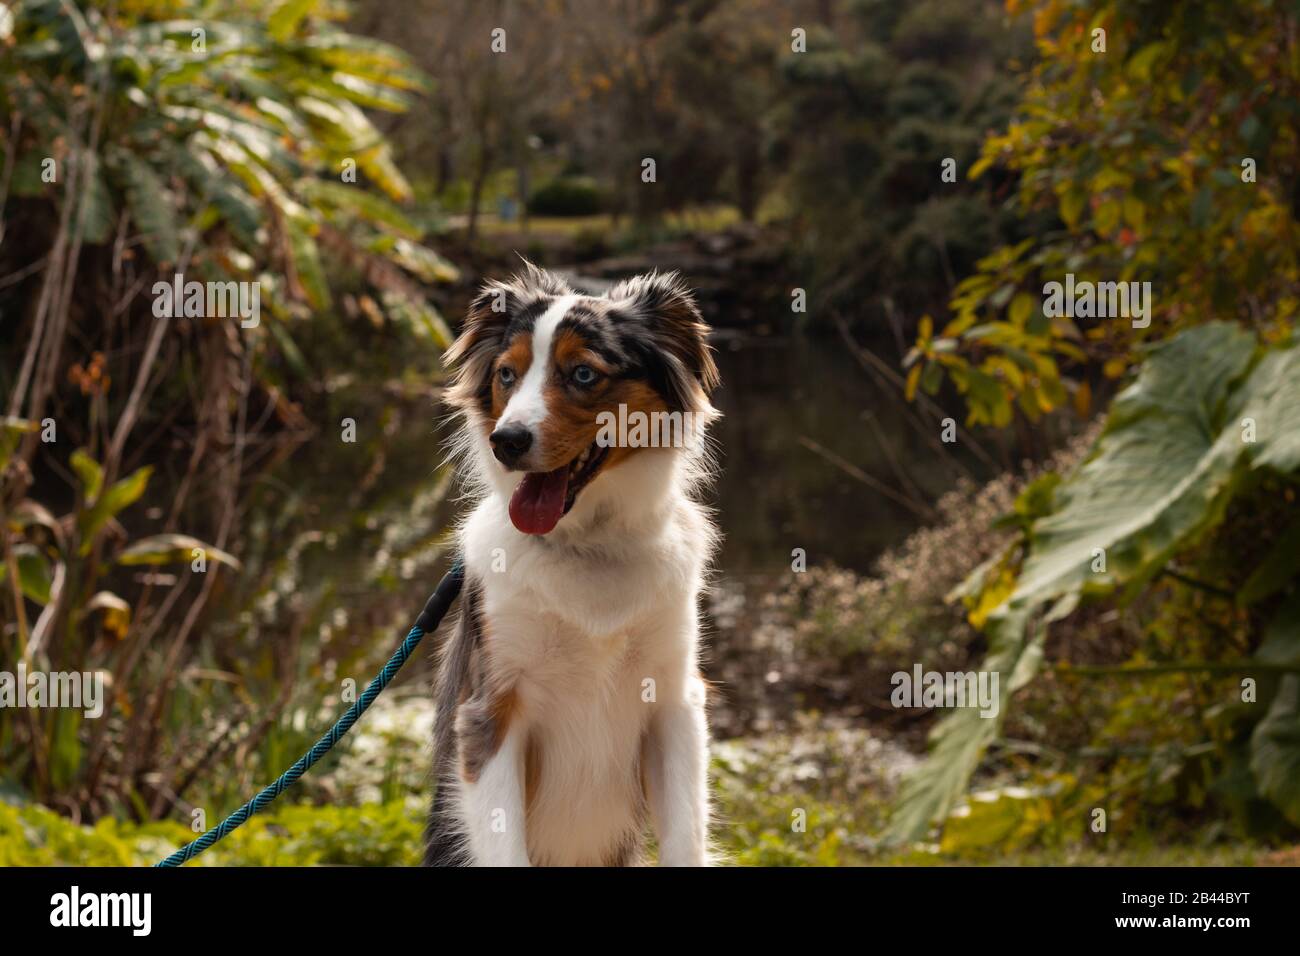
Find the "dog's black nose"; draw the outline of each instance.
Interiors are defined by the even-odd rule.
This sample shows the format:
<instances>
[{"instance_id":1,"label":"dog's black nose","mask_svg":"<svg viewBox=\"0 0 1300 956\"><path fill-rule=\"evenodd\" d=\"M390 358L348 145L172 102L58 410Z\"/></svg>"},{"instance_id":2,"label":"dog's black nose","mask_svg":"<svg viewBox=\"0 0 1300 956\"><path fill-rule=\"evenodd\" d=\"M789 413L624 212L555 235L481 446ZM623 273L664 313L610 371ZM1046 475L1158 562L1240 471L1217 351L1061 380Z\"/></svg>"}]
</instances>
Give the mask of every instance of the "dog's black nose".
<instances>
[{"instance_id":1,"label":"dog's black nose","mask_svg":"<svg viewBox=\"0 0 1300 956\"><path fill-rule=\"evenodd\" d=\"M531 448L533 437L529 429L521 425L512 425L497 429L488 437L495 457L508 467L514 467L518 462Z\"/></svg>"}]
</instances>

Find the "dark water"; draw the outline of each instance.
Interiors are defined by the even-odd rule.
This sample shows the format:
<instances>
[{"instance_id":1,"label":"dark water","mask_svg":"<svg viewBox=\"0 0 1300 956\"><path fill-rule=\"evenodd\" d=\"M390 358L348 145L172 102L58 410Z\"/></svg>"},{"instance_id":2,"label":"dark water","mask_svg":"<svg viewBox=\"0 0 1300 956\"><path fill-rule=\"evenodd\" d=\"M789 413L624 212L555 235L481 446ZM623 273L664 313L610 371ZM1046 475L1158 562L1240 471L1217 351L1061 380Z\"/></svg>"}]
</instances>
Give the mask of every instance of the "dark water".
<instances>
[{"instance_id":1,"label":"dark water","mask_svg":"<svg viewBox=\"0 0 1300 956\"><path fill-rule=\"evenodd\" d=\"M413 615L447 564L447 532L464 506L441 462L445 435L437 427L440 410L430 396L401 399L362 389L336 394L312 417L327 422L350 416L357 421L357 442L345 444L336 433L322 431L259 483L252 505L244 574L224 597L227 626L260 648L295 629L308 640L337 641L331 652L346 656ZM792 549L803 548L809 567L828 562L866 572L883 550L902 541L922 520L915 512L858 480L805 445L805 438L889 487L931 501L955 480L954 463L907 419L897 389L877 384L837 342L793 339L723 340L717 343L724 386L714 400L724 414L715 431L722 467L713 498L724 539L717 566L722 579L760 578L790 568Z\"/></svg>"},{"instance_id":2,"label":"dark water","mask_svg":"<svg viewBox=\"0 0 1300 956\"><path fill-rule=\"evenodd\" d=\"M918 524L919 514L867 485L801 442L805 438L905 496L929 502L951 486L957 472L953 460L936 448L937 425L929 440L904 413L904 399L893 386L878 384L836 340L762 339L717 343L724 385L715 402L725 415L717 426L723 466L716 499L725 542L720 558L723 575L789 569L792 549L804 548L809 566L829 561L859 571L867 571L882 551L902 541Z\"/></svg>"}]
</instances>

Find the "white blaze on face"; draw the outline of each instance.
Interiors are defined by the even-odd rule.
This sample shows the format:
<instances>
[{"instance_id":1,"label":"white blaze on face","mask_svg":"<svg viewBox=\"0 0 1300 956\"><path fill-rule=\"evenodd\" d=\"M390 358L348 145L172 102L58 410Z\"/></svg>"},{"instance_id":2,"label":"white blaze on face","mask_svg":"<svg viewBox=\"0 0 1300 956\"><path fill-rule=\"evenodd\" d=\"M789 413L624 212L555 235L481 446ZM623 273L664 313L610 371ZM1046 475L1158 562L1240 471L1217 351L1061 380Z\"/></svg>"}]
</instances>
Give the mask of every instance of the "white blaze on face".
<instances>
[{"instance_id":1,"label":"white blaze on face","mask_svg":"<svg viewBox=\"0 0 1300 956\"><path fill-rule=\"evenodd\" d=\"M535 441L528 457L544 461L545 449L541 448L541 426L546 417L545 388L552 368L551 345L556 327L578 299L577 294L558 298L535 323L532 335L532 358L528 369L516 387L495 427L502 428L511 425L521 425L529 429Z\"/></svg>"}]
</instances>

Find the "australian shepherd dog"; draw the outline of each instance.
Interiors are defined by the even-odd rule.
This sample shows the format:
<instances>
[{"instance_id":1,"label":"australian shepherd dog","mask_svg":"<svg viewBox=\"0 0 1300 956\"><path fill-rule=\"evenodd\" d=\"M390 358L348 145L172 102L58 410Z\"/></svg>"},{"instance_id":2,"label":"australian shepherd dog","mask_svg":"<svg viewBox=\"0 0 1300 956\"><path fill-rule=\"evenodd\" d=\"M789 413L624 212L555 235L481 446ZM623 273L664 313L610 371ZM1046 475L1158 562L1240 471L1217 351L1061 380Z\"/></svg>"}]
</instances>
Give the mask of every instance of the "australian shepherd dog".
<instances>
[{"instance_id":1,"label":"australian shepherd dog","mask_svg":"<svg viewBox=\"0 0 1300 956\"><path fill-rule=\"evenodd\" d=\"M702 432L716 414L709 400L720 379L693 296L675 275L650 274L616 284L602 298L575 293L561 278L530 265L510 281L489 283L472 303L463 330L446 355L455 373L447 396L459 417L457 453L475 506L457 532L466 571L459 620L439 656L434 740L436 792L429 818L425 862L430 865L630 865L642 862L647 823L652 823L661 865L703 865L709 861L708 741L697 607L717 533L697 495L712 470ZM653 441L665 431L634 427L674 416L690 416L681 441Z\"/></svg>"}]
</instances>

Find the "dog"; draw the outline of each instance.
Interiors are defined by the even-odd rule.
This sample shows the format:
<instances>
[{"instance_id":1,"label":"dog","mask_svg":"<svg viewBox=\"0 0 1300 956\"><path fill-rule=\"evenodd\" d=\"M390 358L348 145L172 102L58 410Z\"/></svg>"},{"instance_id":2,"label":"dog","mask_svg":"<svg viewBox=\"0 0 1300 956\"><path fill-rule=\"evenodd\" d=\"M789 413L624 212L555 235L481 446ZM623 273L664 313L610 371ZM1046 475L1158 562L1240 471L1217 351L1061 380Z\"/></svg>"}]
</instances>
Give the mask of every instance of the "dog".
<instances>
[{"instance_id":1,"label":"dog","mask_svg":"<svg viewBox=\"0 0 1300 956\"><path fill-rule=\"evenodd\" d=\"M710 861L706 684L700 673L699 602L718 535L700 495L715 469L704 431L717 414L710 399L720 380L703 319L689 290L675 274L651 274L620 282L601 297L576 294L560 277L529 264L511 280L489 282L472 302L462 332L445 355L453 372L447 396L458 422L455 452L475 507L457 530L465 577L458 622L439 653L434 740L435 793L426 830L425 865L636 865L644 862L644 833L653 823L660 865L705 865ZM695 426L685 442L653 443L609 439L610 422L664 418L689 414Z\"/></svg>"}]
</instances>

